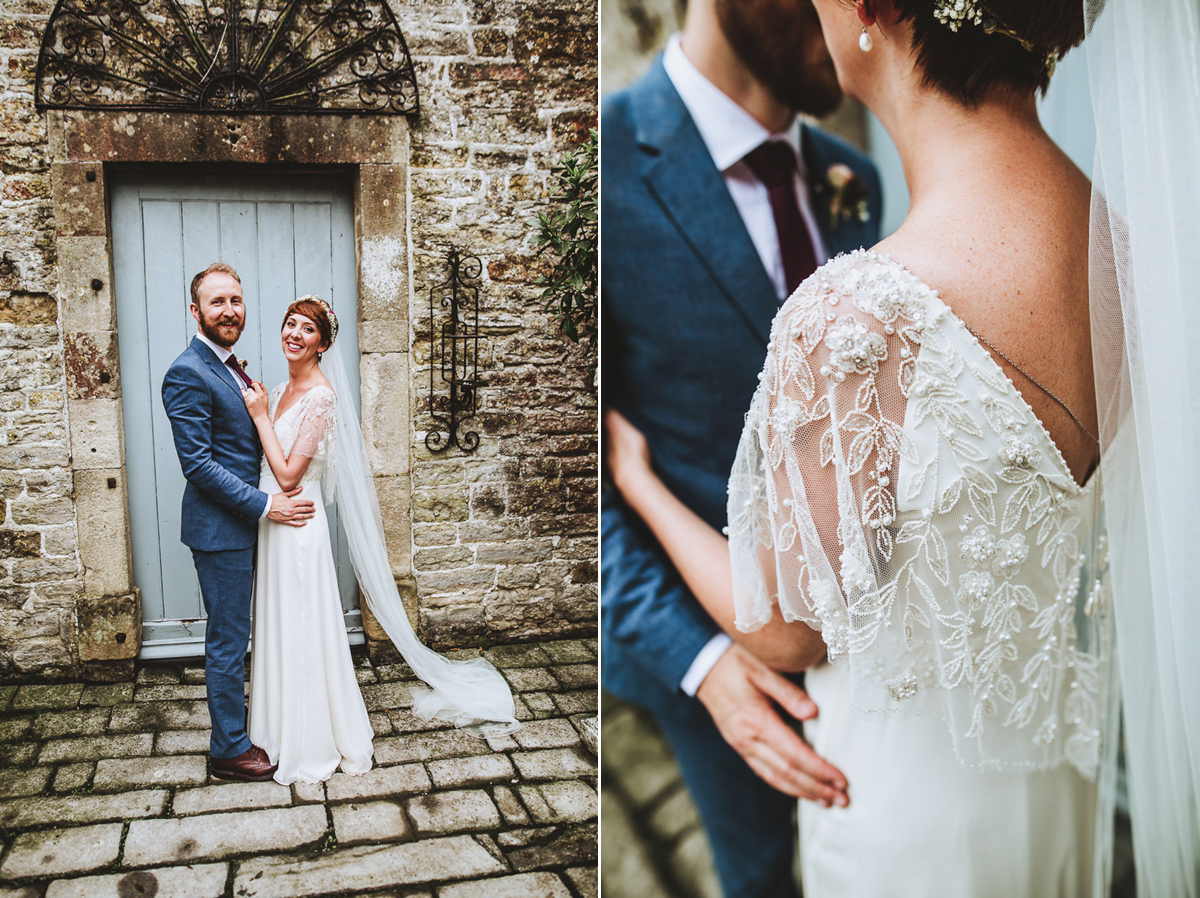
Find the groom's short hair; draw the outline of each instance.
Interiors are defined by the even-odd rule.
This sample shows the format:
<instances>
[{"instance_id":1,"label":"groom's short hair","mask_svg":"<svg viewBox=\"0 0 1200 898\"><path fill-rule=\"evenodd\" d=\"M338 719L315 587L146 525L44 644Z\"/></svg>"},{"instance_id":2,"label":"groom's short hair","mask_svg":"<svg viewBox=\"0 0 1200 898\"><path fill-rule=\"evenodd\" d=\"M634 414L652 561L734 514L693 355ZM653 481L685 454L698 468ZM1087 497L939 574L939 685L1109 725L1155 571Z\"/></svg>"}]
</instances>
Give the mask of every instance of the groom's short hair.
<instances>
[{"instance_id":1,"label":"groom's short hair","mask_svg":"<svg viewBox=\"0 0 1200 898\"><path fill-rule=\"evenodd\" d=\"M222 273L230 276L241 284L240 277L231 265L221 262L213 262L203 270L195 275L191 281L190 290L191 302L199 308L198 288L205 277L213 273Z\"/></svg>"}]
</instances>

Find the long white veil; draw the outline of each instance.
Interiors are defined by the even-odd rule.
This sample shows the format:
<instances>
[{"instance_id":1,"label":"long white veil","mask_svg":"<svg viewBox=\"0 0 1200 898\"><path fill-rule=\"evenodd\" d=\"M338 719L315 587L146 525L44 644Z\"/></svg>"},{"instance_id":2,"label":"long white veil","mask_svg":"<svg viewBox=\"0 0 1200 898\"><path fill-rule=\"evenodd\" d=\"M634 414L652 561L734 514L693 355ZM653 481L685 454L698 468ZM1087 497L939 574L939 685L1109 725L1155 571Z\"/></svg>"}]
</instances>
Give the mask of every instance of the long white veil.
<instances>
[{"instance_id":1,"label":"long white veil","mask_svg":"<svg viewBox=\"0 0 1200 898\"><path fill-rule=\"evenodd\" d=\"M335 495L347 537L352 563L367 605L411 668L432 689L414 688L414 712L423 718L444 718L479 735L496 735L518 729L511 690L497 669L484 658L452 661L422 644L414 632L404 608L388 560L381 513L359 420L350 400L351 393L340 346L336 342L322 359L322 369L338 397L335 450L326 465L326 498Z\"/></svg>"},{"instance_id":2,"label":"long white veil","mask_svg":"<svg viewBox=\"0 0 1200 898\"><path fill-rule=\"evenodd\" d=\"M1139 898L1197 898L1200 894L1200 532L1200 264L1200 19L1200 3L1190 0L1084 0L1089 32L1085 43L1097 132L1093 193L1090 281L1094 357L1104 450L1105 499L1124 724L1126 766Z\"/></svg>"}]
</instances>

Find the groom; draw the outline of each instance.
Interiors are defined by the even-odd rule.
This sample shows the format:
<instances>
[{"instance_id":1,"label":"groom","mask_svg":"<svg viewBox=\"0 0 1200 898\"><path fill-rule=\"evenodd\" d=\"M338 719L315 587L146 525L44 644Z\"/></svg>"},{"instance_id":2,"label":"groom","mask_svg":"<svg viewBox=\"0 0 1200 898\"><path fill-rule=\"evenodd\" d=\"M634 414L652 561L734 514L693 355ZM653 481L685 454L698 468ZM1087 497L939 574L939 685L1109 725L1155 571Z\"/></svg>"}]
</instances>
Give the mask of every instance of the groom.
<instances>
[{"instance_id":1,"label":"groom","mask_svg":"<svg viewBox=\"0 0 1200 898\"><path fill-rule=\"evenodd\" d=\"M781 302L815 266L830 256L878 241L880 183L872 164L851 148L795 119L796 110L820 116L836 108L841 92L810 0L689 0L683 31L639 83L607 100L602 116L602 309L604 401L625 414L647 437L659 475L674 493L715 528L725 526L726 485L744 420L766 354L770 325ZM797 685L769 670L721 633L683 584L652 536L612 489L602 497L602 623L604 687L651 710L670 742L706 828L726 898L790 898L796 894L792 878L794 796L812 797L813 776L822 763L795 731L790 717L811 715L811 704Z\"/></svg>"},{"instance_id":2,"label":"groom","mask_svg":"<svg viewBox=\"0 0 1200 898\"><path fill-rule=\"evenodd\" d=\"M252 383L231 351L245 326L245 310L240 279L232 266L217 262L196 275L191 282L191 312L199 328L189 347L170 365L162 385L162 399L171 424L175 446L187 484L183 496L181 541L191 548L207 616L205 651L205 680L211 723L212 776L247 781L270 780L276 768L262 749L252 744L245 730L244 665L250 632L250 611L258 521L264 517L280 523L302 526L314 515L313 501L290 498L300 489L270 495L258 489L260 448L256 430L244 404L242 390Z\"/></svg>"}]
</instances>

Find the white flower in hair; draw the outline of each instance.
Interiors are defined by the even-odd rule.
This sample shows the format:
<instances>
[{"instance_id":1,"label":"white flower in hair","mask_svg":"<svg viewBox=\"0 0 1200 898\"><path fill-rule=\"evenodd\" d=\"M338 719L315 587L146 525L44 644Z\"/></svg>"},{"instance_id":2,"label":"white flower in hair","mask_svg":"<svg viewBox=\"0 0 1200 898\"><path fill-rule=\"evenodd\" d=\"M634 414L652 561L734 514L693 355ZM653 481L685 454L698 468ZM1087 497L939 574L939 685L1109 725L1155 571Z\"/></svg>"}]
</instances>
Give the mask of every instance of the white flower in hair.
<instances>
[{"instance_id":1,"label":"white flower in hair","mask_svg":"<svg viewBox=\"0 0 1200 898\"><path fill-rule=\"evenodd\" d=\"M937 20L954 32L958 32L960 25L964 22L970 22L976 25L981 25L983 21L983 4L970 0L940 0L934 10L934 15Z\"/></svg>"}]
</instances>

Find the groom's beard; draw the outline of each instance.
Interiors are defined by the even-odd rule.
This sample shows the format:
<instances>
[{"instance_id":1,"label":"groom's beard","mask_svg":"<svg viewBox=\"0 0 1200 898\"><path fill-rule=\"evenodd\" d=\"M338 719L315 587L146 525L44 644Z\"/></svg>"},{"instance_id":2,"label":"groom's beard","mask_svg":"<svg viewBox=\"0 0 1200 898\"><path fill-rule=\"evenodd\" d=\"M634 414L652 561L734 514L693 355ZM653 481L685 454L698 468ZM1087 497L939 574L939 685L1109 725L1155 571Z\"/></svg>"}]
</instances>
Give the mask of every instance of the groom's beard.
<instances>
[{"instance_id":1,"label":"groom's beard","mask_svg":"<svg viewBox=\"0 0 1200 898\"><path fill-rule=\"evenodd\" d=\"M843 96L837 80L837 73L824 41L820 21L811 0L716 0L716 14L721 30L740 61L767 88L777 101L795 111L816 117L828 116L837 109Z\"/></svg>"},{"instance_id":2,"label":"groom's beard","mask_svg":"<svg viewBox=\"0 0 1200 898\"><path fill-rule=\"evenodd\" d=\"M234 347L244 329L245 319L238 320L228 316L223 316L212 320L200 320L199 325L202 333L215 344L228 348Z\"/></svg>"}]
</instances>

